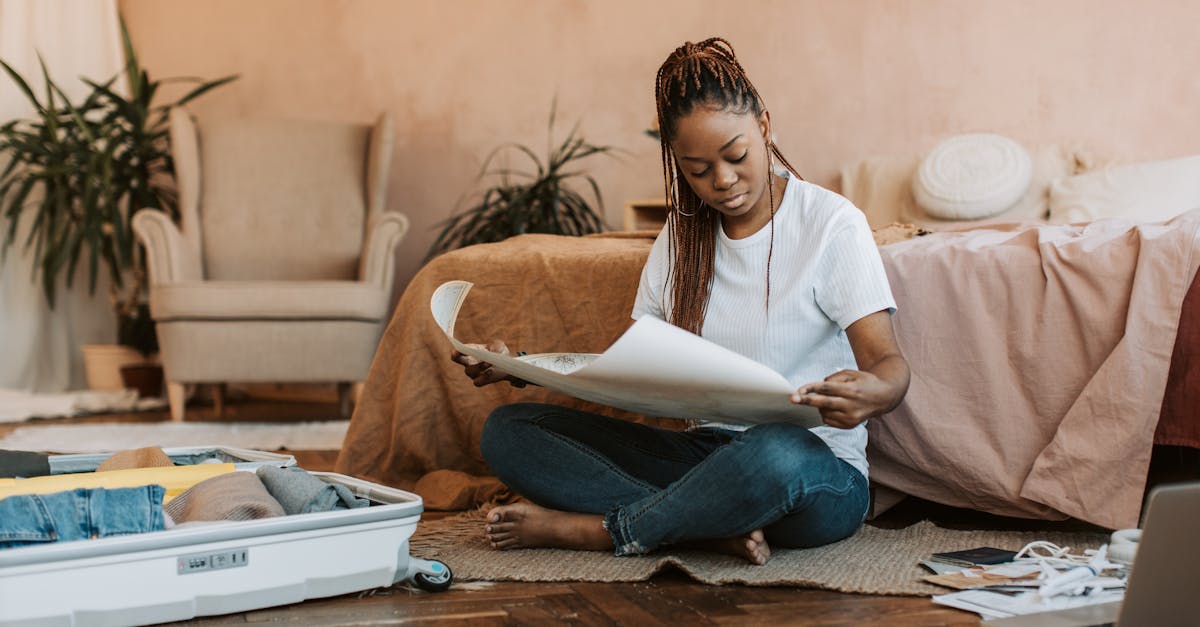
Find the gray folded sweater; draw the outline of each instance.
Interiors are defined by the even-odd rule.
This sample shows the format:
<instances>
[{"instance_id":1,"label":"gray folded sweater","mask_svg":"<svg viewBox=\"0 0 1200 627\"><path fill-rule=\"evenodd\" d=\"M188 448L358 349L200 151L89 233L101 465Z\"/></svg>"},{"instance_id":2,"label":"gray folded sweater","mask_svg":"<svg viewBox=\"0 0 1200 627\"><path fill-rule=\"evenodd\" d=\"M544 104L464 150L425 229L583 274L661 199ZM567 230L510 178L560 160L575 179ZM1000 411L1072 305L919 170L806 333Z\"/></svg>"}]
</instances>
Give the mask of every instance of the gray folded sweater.
<instances>
[{"instance_id":1,"label":"gray folded sweater","mask_svg":"<svg viewBox=\"0 0 1200 627\"><path fill-rule=\"evenodd\" d=\"M369 500L355 497L351 490L342 485L327 483L299 468L281 468L270 466L263 466L257 469L257 475L271 495L280 503L287 515L365 507L369 506Z\"/></svg>"}]
</instances>

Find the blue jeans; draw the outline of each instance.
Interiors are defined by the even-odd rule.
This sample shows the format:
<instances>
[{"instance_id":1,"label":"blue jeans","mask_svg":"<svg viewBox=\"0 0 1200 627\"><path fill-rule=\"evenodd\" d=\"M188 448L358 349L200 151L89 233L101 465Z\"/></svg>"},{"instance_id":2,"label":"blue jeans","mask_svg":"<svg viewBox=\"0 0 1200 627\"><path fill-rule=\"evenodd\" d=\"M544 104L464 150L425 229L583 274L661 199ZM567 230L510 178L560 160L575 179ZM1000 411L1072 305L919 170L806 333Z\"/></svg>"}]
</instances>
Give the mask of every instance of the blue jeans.
<instances>
[{"instance_id":1,"label":"blue jeans","mask_svg":"<svg viewBox=\"0 0 1200 627\"><path fill-rule=\"evenodd\" d=\"M805 428L785 423L759 424L744 431L704 428L681 432L647 426L554 405L525 403L499 407L486 419L480 447L493 472L508 486L540 506L565 511L602 514L617 555L642 554L663 546L694 540L737 537L762 528L770 545L794 548L821 546L850 536L861 526L868 509L868 483L861 472L835 456L820 438Z\"/></svg>"},{"instance_id":2,"label":"blue jeans","mask_svg":"<svg viewBox=\"0 0 1200 627\"><path fill-rule=\"evenodd\" d=\"M165 529L162 505L165 489L157 484L139 487L109 489L99 488L87 489L83 488L43 495L18 495L0 499L0 549L39 544L134 534Z\"/></svg>"}]
</instances>

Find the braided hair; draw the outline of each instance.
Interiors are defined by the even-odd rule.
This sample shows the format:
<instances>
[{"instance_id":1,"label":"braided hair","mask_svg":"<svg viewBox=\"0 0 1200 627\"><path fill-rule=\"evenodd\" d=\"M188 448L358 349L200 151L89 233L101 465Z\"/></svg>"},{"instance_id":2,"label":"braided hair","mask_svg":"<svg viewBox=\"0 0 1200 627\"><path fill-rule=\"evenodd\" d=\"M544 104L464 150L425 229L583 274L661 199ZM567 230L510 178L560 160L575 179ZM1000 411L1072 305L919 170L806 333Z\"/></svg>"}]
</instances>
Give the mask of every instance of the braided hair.
<instances>
[{"instance_id":1,"label":"braided hair","mask_svg":"<svg viewBox=\"0 0 1200 627\"><path fill-rule=\"evenodd\" d=\"M687 42L675 50L659 68L656 78L656 105L661 144L665 191L668 206L667 221L670 232L669 248L670 270L667 277L671 296L670 323L700 335L707 308L714 271L716 234L720 224L720 213L702 201L687 183L681 184L684 176L671 146L676 134L678 121L699 107L711 107L721 111L759 116L766 110L764 103L735 56L731 44L722 38L710 38L698 43ZM767 304L769 308L771 254L773 250L775 197L770 157L766 161L769 199L771 235L767 266ZM800 178L772 140L768 138L767 149L788 171Z\"/></svg>"}]
</instances>

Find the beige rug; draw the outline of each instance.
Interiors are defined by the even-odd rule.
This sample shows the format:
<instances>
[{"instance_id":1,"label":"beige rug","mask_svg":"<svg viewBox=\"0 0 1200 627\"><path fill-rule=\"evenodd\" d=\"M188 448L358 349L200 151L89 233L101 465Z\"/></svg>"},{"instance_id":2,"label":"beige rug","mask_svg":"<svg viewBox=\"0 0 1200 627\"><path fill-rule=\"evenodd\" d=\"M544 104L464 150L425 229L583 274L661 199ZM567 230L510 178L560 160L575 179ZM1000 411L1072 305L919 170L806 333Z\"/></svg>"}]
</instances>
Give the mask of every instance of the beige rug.
<instances>
[{"instance_id":1,"label":"beige rug","mask_svg":"<svg viewBox=\"0 0 1200 627\"><path fill-rule=\"evenodd\" d=\"M667 567L676 567L701 583L811 587L851 593L921 596L942 593L948 590L920 581L928 572L917 564L934 552L989 546L1018 550L1033 540L1047 540L1076 552L1099 547L1108 537L1098 533L967 531L944 529L926 521L902 529L888 530L867 526L851 538L823 547L799 550L775 549L768 564L755 567L736 558L691 550L666 551L643 557L616 557L604 552L551 549L492 550L483 537L483 512L471 512L450 518L421 523L411 540L411 554L447 563L458 581L488 580L493 581L555 582L568 581L609 582L644 581Z\"/></svg>"},{"instance_id":2,"label":"beige rug","mask_svg":"<svg viewBox=\"0 0 1200 627\"><path fill-rule=\"evenodd\" d=\"M169 447L223 445L270 451L282 449L297 450L340 450L349 423L346 419L336 421L251 423L247 422L217 423L213 422L113 423L21 426L0 440L0 449L70 453L86 453L107 452L149 446Z\"/></svg>"}]
</instances>

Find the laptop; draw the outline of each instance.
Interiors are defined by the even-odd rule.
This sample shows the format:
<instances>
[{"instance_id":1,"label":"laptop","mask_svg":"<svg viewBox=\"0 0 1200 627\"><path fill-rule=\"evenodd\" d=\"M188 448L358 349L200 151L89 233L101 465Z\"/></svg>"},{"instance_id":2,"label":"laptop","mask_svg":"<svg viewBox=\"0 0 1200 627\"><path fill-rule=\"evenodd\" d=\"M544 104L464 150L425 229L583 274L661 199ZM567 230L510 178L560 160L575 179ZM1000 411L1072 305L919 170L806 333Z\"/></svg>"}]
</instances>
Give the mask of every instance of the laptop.
<instances>
[{"instance_id":1,"label":"laptop","mask_svg":"<svg viewBox=\"0 0 1200 627\"><path fill-rule=\"evenodd\" d=\"M1070 627L1115 624L1120 627L1164 626L1194 626L1200 623L1200 524L1200 483L1180 483L1159 486L1152 490L1134 563L1130 573L1123 602L1109 603L991 620L981 623L990 627Z\"/></svg>"}]
</instances>

